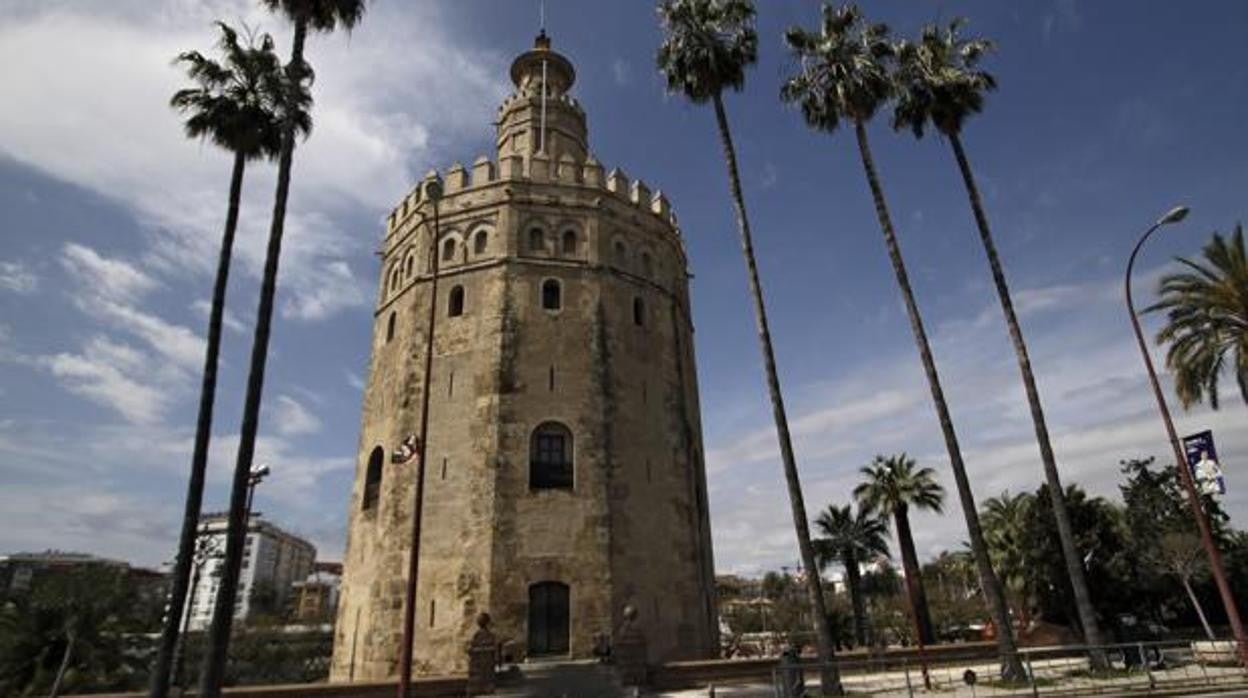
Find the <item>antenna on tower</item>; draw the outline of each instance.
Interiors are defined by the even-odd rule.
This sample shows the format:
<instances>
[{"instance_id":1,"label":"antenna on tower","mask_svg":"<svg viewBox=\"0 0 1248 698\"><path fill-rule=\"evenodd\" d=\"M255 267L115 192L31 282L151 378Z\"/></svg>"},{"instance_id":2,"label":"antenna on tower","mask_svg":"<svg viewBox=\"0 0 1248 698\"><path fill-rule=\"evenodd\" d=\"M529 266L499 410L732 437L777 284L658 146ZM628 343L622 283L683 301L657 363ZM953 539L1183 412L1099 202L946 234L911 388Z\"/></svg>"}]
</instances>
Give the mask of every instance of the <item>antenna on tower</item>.
<instances>
[{"instance_id":1,"label":"antenna on tower","mask_svg":"<svg viewBox=\"0 0 1248 698\"><path fill-rule=\"evenodd\" d=\"M546 131L547 89L547 61L544 57L542 60L542 77L541 94L539 142L538 152L544 154L546 149ZM545 0L539 0L539 12L540 32L539 36L543 38L546 36L545 27Z\"/></svg>"},{"instance_id":2,"label":"antenna on tower","mask_svg":"<svg viewBox=\"0 0 1248 698\"><path fill-rule=\"evenodd\" d=\"M544 34L545 28L545 0L539 0L539 28Z\"/></svg>"}]
</instances>

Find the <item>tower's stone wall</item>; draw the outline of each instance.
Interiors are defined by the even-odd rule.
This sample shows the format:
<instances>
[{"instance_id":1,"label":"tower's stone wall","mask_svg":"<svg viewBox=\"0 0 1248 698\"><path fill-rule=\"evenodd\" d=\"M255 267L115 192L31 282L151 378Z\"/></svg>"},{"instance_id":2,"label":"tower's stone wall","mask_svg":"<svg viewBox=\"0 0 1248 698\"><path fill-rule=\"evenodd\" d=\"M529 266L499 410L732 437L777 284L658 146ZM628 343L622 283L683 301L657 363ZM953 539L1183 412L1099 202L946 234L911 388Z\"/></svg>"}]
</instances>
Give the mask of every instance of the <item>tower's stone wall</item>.
<instances>
[{"instance_id":1,"label":"tower's stone wall","mask_svg":"<svg viewBox=\"0 0 1248 698\"><path fill-rule=\"evenodd\" d=\"M684 249L667 199L615 170L608 174L588 153L583 110L566 92L573 79L570 62L540 46L512 66L518 91L500 108L498 156L447 169L439 211L437 299L414 647L418 673L463 671L476 613L489 611L495 632L519 660L526 654L530 585L554 580L569 588L569 657L590 657L597 634L611 634L626 603L637 607L653 660L708 657L718 645L712 563ZM332 671L334 681L388 678L397 672L414 496L416 459L394 463L390 454L419 429L432 262L433 206L423 182L397 206L387 223L349 531ZM563 424L572 436L573 487L538 490L529 486L533 431L546 421ZM564 124L540 152L533 78L543 56L548 57L547 124ZM378 447L384 455L375 504L369 497L370 464ZM552 280L560 284L559 308L543 304L543 285Z\"/></svg>"}]
</instances>

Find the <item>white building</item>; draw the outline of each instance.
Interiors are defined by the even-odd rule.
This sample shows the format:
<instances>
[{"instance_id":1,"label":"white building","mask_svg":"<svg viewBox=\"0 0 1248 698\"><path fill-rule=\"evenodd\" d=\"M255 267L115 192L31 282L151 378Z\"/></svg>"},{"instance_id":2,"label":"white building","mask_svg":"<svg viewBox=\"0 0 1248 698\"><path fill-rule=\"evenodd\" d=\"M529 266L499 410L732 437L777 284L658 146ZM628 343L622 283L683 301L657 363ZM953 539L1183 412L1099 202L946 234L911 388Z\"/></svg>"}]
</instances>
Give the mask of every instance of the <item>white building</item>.
<instances>
[{"instance_id":1,"label":"white building","mask_svg":"<svg viewBox=\"0 0 1248 698\"><path fill-rule=\"evenodd\" d=\"M311 543L293 535L262 519L260 513L253 513L249 523L235 605L235 621L246 621L253 610L253 592L259 586L264 592L273 594L273 609L283 609L290 598L293 582L305 579L312 570L316 551ZM222 570L228 520L226 513L213 513L201 517L197 543L196 568L192 570L193 585L188 596L186 613L190 614L189 630L206 630L211 622Z\"/></svg>"}]
</instances>

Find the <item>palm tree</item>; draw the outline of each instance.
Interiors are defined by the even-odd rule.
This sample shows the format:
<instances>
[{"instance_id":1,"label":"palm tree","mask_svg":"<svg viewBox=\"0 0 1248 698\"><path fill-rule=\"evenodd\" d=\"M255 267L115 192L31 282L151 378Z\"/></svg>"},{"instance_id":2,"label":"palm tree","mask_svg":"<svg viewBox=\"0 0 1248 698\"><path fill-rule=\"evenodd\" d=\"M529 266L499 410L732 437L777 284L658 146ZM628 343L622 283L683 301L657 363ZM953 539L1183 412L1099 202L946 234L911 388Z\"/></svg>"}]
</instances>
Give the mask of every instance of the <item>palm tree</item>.
<instances>
[{"instance_id":1,"label":"palm tree","mask_svg":"<svg viewBox=\"0 0 1248 698\"><path fill-rule=\"evenodd\" d=\"M887 38L888 30L884 25L864 25L858 8L850 4L838 10L824 4L821 30L812 32L795 27L786 32L786 42L800 62L800 72L786 81L780 94L784 101L799 103L806 122L819 131L834 132L843 119L853 122L858 147L887 249L910 322L944 438L983 589L997 627L997 641L1002 663L1002 676L1013 679L1023 675L1009 621L1009 616L999 581L994 573L980 527L977 510L956 434L923 323L911 286L869 146L865 124L892 95L892 82L888 64L893 60L893 47Z\"/></svg>"},{"instance_id":2,"label":"palm tree","mask_svg":"<svg viewBox=\"0 0 1248 698\"><path fill-rule=\"evenodd\" d=\"M1056 523L1059 542L1086 643L1099 646L1103 641L1080 553L1075 543L1075 537L1028 352L975 180L960 139L961 127L967 118L981 111L985 93L995 88L994 76L978 68L979 59L994 47L985 39L963 39L958 34L964 20L954 19L943 32L932 24L924 27L917 43L901 42L897 48L899 66L895 78L897 94L893 123L895 129L908 128L920 139L928 122L948 139L964 182L1021 374Z\"/></svg>"},{"instance_id":3,"label":"palm tree","mask_svg":"<svg viewBox=\"0 0 1248 698\"><path fill-rule=\"evenodd\" d=\"M882 558L889 558L886 522L877 515L859 506L855 514L851 505L838 506L830 505L816 519L815 524L824 537L814 541L822 566L836 560L845 568L847 588L851 599L854 641L857 646L867 645L865 601L861 587L860 564Z\"/></svg>"},{"instance_id":4,"label":"palm tree","mask_svg":"<svg viewBox=\"0 0 1248 698\"><path fill-rule=\"evenodd\" d=\"M1203 261L1178 258L1188 271L1166 275L1160 282L1159 293L1161 300L1145 312L1167 310L1167 323L1157 335L1157 343L1171 343L1167 355L1167 366L1174 378L1176 392L1185 409L1208 398L1210 408L1219 409L1219 377L1230 362L1243 401L1248 405L1248 258L1246 258L1242 226L1237 224L1234 234L1227 239L1215 232L1210 243L1203 248Z\"/></svg>"},{"instance_id":5,"label":"palm tree","mask_svg":"<svg viewBox=\"0 0 1248 698\"><path fill-rule=\"evenodd\" d=\"M669 92L682 94L695 104L712 103L728 171L729 185L746 265L757 330L795 528L814 618L823 693L841 693L839 679L831 663L834 649L802 493L775 362L761 283L753 249L752 237L741 186L735 151L723 101L724 89L740 90L743 86L746 68L756 62L758 40L754 25L755 9L749 0L662 0L658 9L664 31L664 40L657 54L657 66L665 76Z\"/></svg>"},{"instance_id":6,"label":"palm tree","mask_svg":"<svg viewBox=\"0 0 1248 698\"><path fill-rule=\"evenodd\" d=\"M255 449L279 263L295 141L301 130L306 134L310 128L310 93L306 90L313 73L303 57L305 40L309 30L329 32L340 26L350 29L361 19L364 12L364 0L261 0L265 6L286 15L294 24L291 58L285 68L285 96L281 118L281 144L274 206L259 299L237 456L230 495L229 522L223 573L213 613L198 694L206 698L217 698L220 693L230 636L244 541L248 524L245 513L248 481Z\"/></svg>"},{"instance_id":7,"label":"palm tree","mask_svg":"<svg viewBox=\"0 0 1248 698\"><path fill-rule=\"evenodd\" d=\"M997 570L1007 591L1013 595L1016 614L1025 628L1028 622L1030 592L1027 575L1028 555L1027 527L1034 499L1028 492L1012 495L1006 490L1001 495L985 500L982 519L984 534Z\"/></svg>"},{"instance_id":8,"label":"palm tree","mask_svg":"<svg viewBox=\"0 0 1248 698\"><path fill-rule=\"evenodd\" d=\"M865 480L855 488L854 495L862 511L879 516L892 516L902 561L907 593L920 647L934 640L925 591L909 522L910 509L942 512L944 491L935 478L935 471L927 467L916 469L915 461L903 454L887 457L877 456L871 464L860 469Z\"/></svg>"},{"instance_id":9,"label":"palm tree","mask_svg":"<svg viewBox=\"0 0 1248 698\"><path fill-rule=\"evenodd\" d=\"M183 126L188 138L207 139L234 154L226 218L211 301L201 394L183 519L169 602L155 665L151 674L150 695L154 698L163 698L167 692L188 590L202 500L212 422L226 292L246 162L260 158L275 158L280 151L281 137L278 115L283 94L281 63L270 35L249 36L246 45L240 44L237 31L223 23L218 23L222 35L218 43L223 60L213 60L196 51L181 53L174 62L184 65L195 86L177 91L169 104L187 117Z\"/></svg>"}]
</instances>

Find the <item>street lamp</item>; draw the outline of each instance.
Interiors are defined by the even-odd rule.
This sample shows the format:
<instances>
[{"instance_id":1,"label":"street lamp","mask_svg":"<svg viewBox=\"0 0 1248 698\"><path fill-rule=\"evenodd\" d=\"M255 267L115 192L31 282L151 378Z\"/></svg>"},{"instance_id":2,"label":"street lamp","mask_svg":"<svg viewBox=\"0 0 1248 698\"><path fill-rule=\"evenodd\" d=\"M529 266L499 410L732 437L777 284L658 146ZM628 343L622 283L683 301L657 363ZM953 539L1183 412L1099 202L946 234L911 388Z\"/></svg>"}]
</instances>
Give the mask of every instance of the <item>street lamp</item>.
<instances>
[{"instance_id":1,"label":"street lamp","mask_svg":"<svg viewBox=\"0 0 1248 698\"><path fill-rule=\"evenodd\" d=\"M250 527L250 520L255 489L258 484L271 474L271 469L269 465L264 463L255 466L249 471L248 480L248 493L245 511L245 528Z\"/></svg>"},{"instance_id":2,"label":"street lamp","mask_svg":"<svg viewBox=\"0 0 1248 698\"><path fill-rule=\"evenodd\" d=\"M434 171L425 178L424 194L431 203L433 210L433 224L430 236L429 252L432 273L428 311L423 371L420 426L417 441L414 506L405 602L404 620L399 673L398 698L408 698L410 691L417 583L419 563L424 480L428 438L428 417L434 336L436 319L439 264L439 204L443 194L442 180Z\"/></svg>"},{"instance_id":3,"label":"street lamp","mask_svg":"<svg viewBox=\"0 0 1248 698\"><path fill-rule=\"evenodd\" d=\"M1127 305L1133 328L1168 437L1174 453L1180 480L1199 530L1201 542L1207 556L1212 575L1217 587L1237 645L1241 663L1248 665L1248 644L1234 598L1227 580L1221 554L1213 538L1211 530L1166 402L1134 307L1131 290L1131 281L1133 266L1138 252L1149 237L1162 226L1178 222L1186 218L1189 208L1177 205L1156 221L1138 240L1128 260L1125 281L1125 292Z\"/></svg>"}]
</instances>

